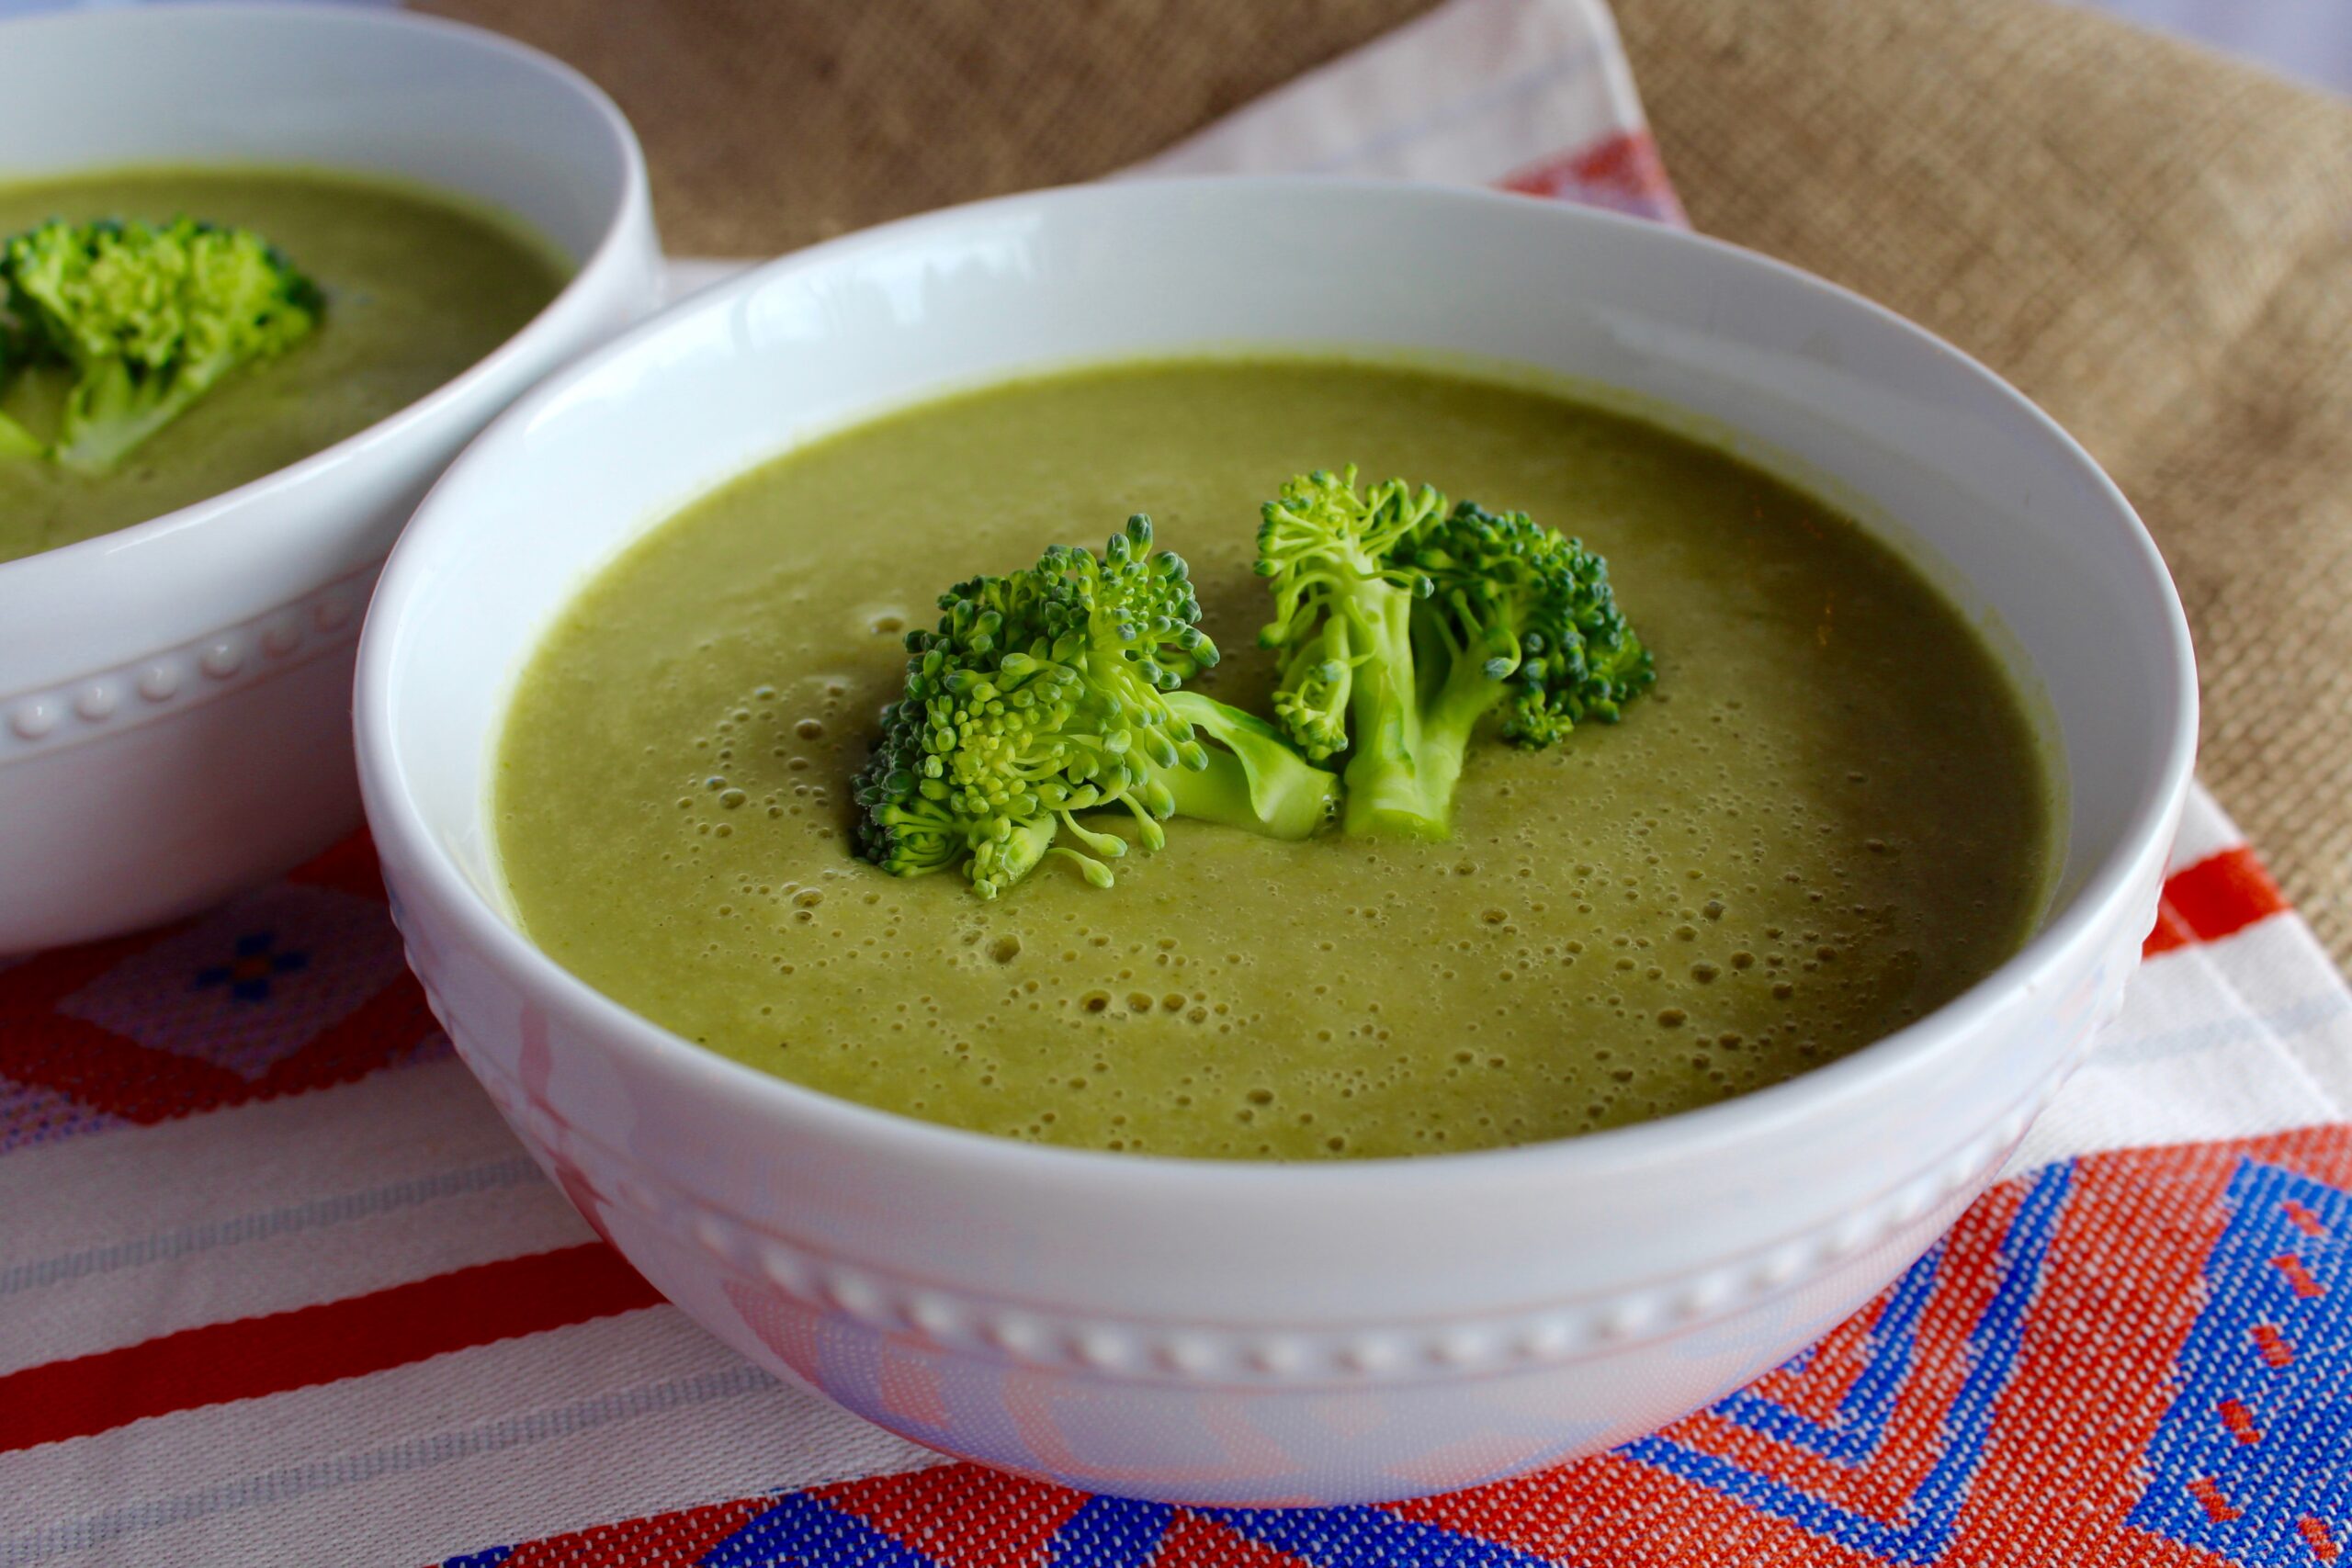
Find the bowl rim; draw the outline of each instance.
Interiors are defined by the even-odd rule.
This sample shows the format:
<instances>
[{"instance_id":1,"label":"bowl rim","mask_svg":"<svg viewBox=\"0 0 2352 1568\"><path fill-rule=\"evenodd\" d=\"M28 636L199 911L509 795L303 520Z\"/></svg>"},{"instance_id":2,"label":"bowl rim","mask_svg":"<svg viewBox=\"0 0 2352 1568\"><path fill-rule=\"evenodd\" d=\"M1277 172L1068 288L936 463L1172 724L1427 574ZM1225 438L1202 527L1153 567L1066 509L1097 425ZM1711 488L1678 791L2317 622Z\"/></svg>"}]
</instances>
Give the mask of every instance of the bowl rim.
<instances>
[{"instance_id":1,"label":"bowl rim","mask_svg":"<svg viewBox=\"0 0 2352 1568\"><path fill-rule=\"evenodd\" d=\"M621 165L621 186L595 241L553 296L521 327L449 380L326 447L232 488L138 523L0 563L0 604L19 593L30 603L69 591L70 574L107 555L218 520L276 491L295 489L365 453L404 439L414 427L435 421L563 331L562 316L622 265L634 233L650 225L650 194L645 158L633 129L607 94L584 73L541 51L481 27L398 9L362 7L317 0L210 0L203 6L111 6L38 14L0 22L0 45L29 41L27 35L123 28L134 39L147 27L229 26L310 27L328 32L342 29L360 41L390 32L435 34L508 60L560 83L589 107ZM235 165L327 173L360 173L290 157L284 162ZM472 200L424 181L407 181L424 191ZM14 171L7 183L49 178L40 172Z\"/></svg>"},{"instance_id":2,"label":"bowl rim","mask_svg":"<svg viewBox=\"0 0 2352 1568\"><path fill-rule=\"evenodd\" d=\"M976 201L888 222L779 257L677 302L548 378L499 417L436 481L391 554L362 632L355 694L357 753L371 829L456 926L459 945L532 999L690 1092L748 1102L782 1132L838 1135L874 1157L1046 1181L1079 1177L1113 1194L1162 1193L1173 1182L1222 1201L1411 1192L1418 1199L1540 1177L1553 1181L1664 1163L1693 1149L1775 1134L1840 1101L1856 1101L1958 1045L2015 998L2044 992L2071 958L2111 937L2151 866L2160 871L2191 780L2198 732L2199 690L2186 613L2155 543L2120 491L2086 450L2041 408L1979 361L1887 308L1800 268L1727 242L1611 211L1475 187L1375 178L1272 175L1198 176L1075 185ZM393 732L399 696L400 613L427 576L426 551L464 516L452 499L504 459L503 447L582 382L694 320L797 274L831 267L873 251L934 240L1037 207L1162 198L1216 199L1223 190L1271 192L1286 200L1337 199L1520 209L1539 222L1598 226L1645 245L1697 247L1872 318L1973 378L2083 473L2116 524L2151 605L2168 654L2161 672L2162 762L2131 803L2116 846L2084 876L2071 900L1997 967L1931 1012L1837 1059L1761 1089L1668 1115L1570 1137L1482 1149L1328 1161L1237 1160L1040 1145L922 1120L802 1086L699 1046L598 990L545 953L489 901L447 855L411 792Z\"/></svg>"}]
</instances>

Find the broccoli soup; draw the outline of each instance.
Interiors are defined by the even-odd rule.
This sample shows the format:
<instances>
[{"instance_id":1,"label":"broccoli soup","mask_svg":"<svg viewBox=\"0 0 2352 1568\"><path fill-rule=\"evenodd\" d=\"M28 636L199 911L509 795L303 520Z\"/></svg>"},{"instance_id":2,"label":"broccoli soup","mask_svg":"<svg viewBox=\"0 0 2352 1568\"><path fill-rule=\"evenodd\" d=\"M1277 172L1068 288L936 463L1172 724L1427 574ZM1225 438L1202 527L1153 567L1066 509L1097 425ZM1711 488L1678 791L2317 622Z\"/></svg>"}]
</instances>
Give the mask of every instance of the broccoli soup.
<instances>
[{"instance_id":1,"label":"broccoli soup","mask_svg":"<svg viewBox=\"0 0 2352 1568\"><path fill-rule=\"evenodd\" d=\"M408 186L309 171L173 169L126 171L0 186L0 243L40 231L120 233L166 248L202 230L218 241L227 230L250 247L242 258L227 243L177 268L178 276L215 276L239 262L288 267L300 328L203 385L200 394L144 413L183 367L159 371L134 358L115 383L77 394L77 370L60 344L82 326L69 322L44 342L28 319L53 301L32 299L25 280L44 284L63 269L27 254L24 280L0 286L0 562L117 530L232 489L322 450L421 398L478 361L532 318L561 288L565 272L552 249L507 221ZM56 433L77 420L89 428L74 451ZM104 332L133 335L110 321Z\"/></svg>"},{"instance_id":2,"label":"broccoli soup","mask_svg":"<svg viewBox=\"0 0 2352 1568\"><path fill-rule=\"evenodd\" d=\"M1770 1085L1854 1050L1949 1000L2013 953L2038 914L2051 854L2046 776L2018 697L1962 614L1843 515L1727 456L1647 423L1532 391L1403 368L1283 362L1145 365L1012 384L907 411L797 450L725 486L640 540L570 606L522 676L501 743L494 807L503 874L532 940L590 984L695 1043L799 1084L925 1120L1051 1144L1222 1158L1413 1156L1552 1139L1679 1111ZM1154 708L1163 696L1191 725L1145 718L1036 824L940 850L922 782L939 748ZM1301 626L1316 592L1389 592L1374 570L1291 570L1331 518L1351 541L1385 550L1409 639ZM978 682L942 670L943 654L1068 615ZM1551 576L1550 621L1510 622L1508 588L1462 582L1470 570ZM1160 753L1173 793L1111 808L1103 783L1142 752ZM1120 599L1108 674L1083 674L1083 594ZM911 739L914 694L930 691L932 729Z\"/></svg>"}]
</instances>

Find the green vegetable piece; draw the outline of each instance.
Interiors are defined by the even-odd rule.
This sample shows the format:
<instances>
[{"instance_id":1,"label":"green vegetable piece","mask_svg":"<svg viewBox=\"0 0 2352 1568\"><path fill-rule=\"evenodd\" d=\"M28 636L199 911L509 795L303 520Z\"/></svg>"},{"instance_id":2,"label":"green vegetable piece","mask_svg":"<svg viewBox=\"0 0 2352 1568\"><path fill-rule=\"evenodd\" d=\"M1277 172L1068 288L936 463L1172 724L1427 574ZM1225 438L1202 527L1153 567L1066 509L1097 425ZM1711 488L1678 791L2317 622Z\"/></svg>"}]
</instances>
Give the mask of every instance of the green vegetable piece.
<instances>
[{"instance_id":1,"label":"green vegetable piece","mask_svg":"<svg viewBox=\"0 0 2352 1568\"><path fill-rule=\"evenodd\" d=\"M1080 814L1112 807L1129 812L1145 850L1164 846L1163 820L1180 813L1283 838L1306 838L1330 820L1338 781L1297 757L1263 722L1178 687L1218 659L1215 645L1198 629L1199 602L1181 557L1153 549L1149 519L1137 513L1100 554L1057 545L1026 571L973 578L942 595L936 629L910 633L906 684L855 786L857 852L892 874L913 875L962 867L981 897L996 897L1049 858L1067 858L1096 886L1112 886L1110 863L1127 852L1127 840L1086 826Z\"/></svg>"},{"instance_id":2,"label":"green vegetable piece","mask_svg":"<svg viewBox=\"0 0 2352 1568\"><path fill-rule=\"evenodd\" d=\"M1276 618L1261 635L1264 645L1289 649L1273 701L1278 719L1308 757L1320 761L1346 749L1344 826L1348 832L1437 839L1449 834L1453 795L1475 728L1488 713L1502 710L1502 738L1525 749L1552 746L1587 718L1609 722L1654 681L1653 660L1617 606L1602 558L1519 513L1498 513L1393 479L1359 494L1354 468L1295 477L1263 510L1258 569L1275 591Z\"/></svg>"},{"instance_id":3,"label":"green vegetable piece","mask_svg":"<svg viewBox=\"0 0 2352 1568\"><path fill-rule=\"evenodd\" d=\"M0 245L0 300L19 354L31 363L63 364L75 376L49 455L65 467L94 474L110 468L236 369L273 358L307 338L322 319L324 299L317 287L257 234L181 218L167 223L51 221ZM30 437L18 427L12 451Z\"/></svg>"}]
</instances>

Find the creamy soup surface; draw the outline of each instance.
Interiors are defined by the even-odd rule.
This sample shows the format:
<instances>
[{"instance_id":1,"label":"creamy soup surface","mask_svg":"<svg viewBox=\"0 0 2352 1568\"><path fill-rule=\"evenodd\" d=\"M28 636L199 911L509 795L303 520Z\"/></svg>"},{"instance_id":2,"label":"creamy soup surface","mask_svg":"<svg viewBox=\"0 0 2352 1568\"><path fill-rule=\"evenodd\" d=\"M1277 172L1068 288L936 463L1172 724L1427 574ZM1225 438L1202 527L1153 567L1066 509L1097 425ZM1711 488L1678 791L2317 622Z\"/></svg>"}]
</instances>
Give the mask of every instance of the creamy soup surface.
<instances>
[{"instance_id":1,"label":"creamy soup surface","mask_svg":"<svg viewBox=\"0 0 2352 1568\"><path fill-rule=\"evenodd\" d=\"M579 596L523 675L501 746L494 806L503 870L529 935L585 981L692 1041L808 1087L938 1122L1048 1144L1215 1157L1295 1159L1416 1155L1554 1139L1666 1114L1768 1086L1856 1049L1953 998L2015 951L2038 912L2050 856L2047 779L2023 708L1976 631L1933 589L1845 516L1724 454L1639 421L1514 387L1356 364L1229 362L1127 367L1005 386L905 412L791 453L707 496L639 542ZM1268 599L1250 570L1257 505L1294 471L1352 462L1545 521L1600 549L1659 674L1618 726L1588 725L1550 751L1474 746L1450 842L1279 841L1180 819L1159 853L1130 852L1103 891L1056 859L992 903L951 874L898 880L852 858L850 784L903 676L902 635L961 577L1025 565L1050 541L1099 545L1134 510L1191 563L1223 662L1196 687L1260 708L1272 672L1254 641Z\"/></svg>"},{"instance_id":2,"label":"creamy soup surface","mask_svg":"<svg viewBox=\"0 0 2352 1568\"><path fill-rule=\"evenodd\" d=\"M509 222L414 187L308 170L169 168L0 184L0 240L54 219L164 221L181 216L255 231L278 247L324 291L327 315L316 333L281 357L232 375L106 474L83 475L35 459L0 459L0 562L115 531L231 490L322 450L401 409L458 376L514 334L560 290L567 272L552 247ZM46 427L69 381L62 370L42 370L15 378L0 407L38 428Z\"/></svg>"}]
</instances>

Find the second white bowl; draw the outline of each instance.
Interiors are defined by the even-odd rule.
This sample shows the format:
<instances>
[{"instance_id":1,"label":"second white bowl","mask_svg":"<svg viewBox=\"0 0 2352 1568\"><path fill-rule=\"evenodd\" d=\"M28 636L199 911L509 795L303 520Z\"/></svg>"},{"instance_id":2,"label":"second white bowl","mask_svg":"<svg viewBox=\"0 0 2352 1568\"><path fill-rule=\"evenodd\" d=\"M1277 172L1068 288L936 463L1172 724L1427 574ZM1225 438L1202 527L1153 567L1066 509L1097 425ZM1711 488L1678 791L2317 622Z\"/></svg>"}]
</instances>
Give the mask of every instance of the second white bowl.
<instances>
[{"instance_id":1,"label":"second white bowl","mask_svg":"<svg viewBox=\"0 0 2352 1568\"><path fill-rule=\"evenodd\" d=\"M344 6L211 6L91 10L0 25L0 179L146 164L293 164L391 175L454 193L524 220L560 247L578 268L570 284L523 332L445 387L356 435L275 474L144 524L0 566L0 955L112 934L191 912L320 851L359 820L346 716L357 629L382 558L416 502L450 457L502 408L554 367L648 312L655 304L661 260L635 136L605 95L566 66L493 35L449 24ZM106 113L90 113L91 83L106 82Z\"/></svg>"}]
</instances>

